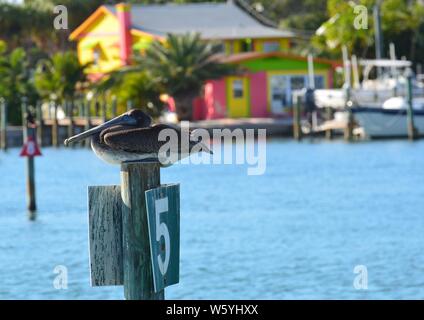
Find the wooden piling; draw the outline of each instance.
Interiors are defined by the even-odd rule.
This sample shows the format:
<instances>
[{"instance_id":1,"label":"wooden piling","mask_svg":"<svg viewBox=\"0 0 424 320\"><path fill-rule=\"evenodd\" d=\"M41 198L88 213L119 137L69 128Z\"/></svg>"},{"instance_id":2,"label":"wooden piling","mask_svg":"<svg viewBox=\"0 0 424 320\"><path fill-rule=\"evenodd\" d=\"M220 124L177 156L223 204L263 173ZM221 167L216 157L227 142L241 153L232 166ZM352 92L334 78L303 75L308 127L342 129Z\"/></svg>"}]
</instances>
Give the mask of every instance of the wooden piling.
<instances>
[{"instance_id":1,"label":"wooden piling","mask_svg":"<svg viewBox=\"0 0 424 320\"><path fill-rule=\"evenodd\" d=\"M413 77L411 71L408 72L407 81L407 124L408 138L413 141L417 138L418 134L414 124L414 120L413 99L413 92L412 81Z\"/></svg>"},{"instance_id":2,"label":"wooden piling","mask_svg":"<svg viewBox=\"0 0 424 320\"><path fill-rule=\"evenodd\" d=\"M36 131L37 135L37 139L39 146L42 146L43 144L43 129L44 124L42 110L42 102L38 101L36 104L36 119L37 129Z\"/></svg>"},{"instance_id":3,"label":"wooden piling","mask_svg":"<svg viewBox=\"0 0 424 320\"><path fill-rule=\"evenodd\" d=\"M107 121L107 103L105 97L103 97L102 102L102 119L103 123Z\"/></svg>"},{"instance_id":4,"label":"wooden piling","mask_svg":"<svg viewBox=\"0 0 424 320\"><path fill-rule=\"evenodd\" d=\"M132 100L128 100L127 103L126 108L127 106L127 111L134 109L133 108L133 104Z\"/></svg>"},{"instance_id":5,"label":"wooden piling","mask_svg":"<svg viewBox=\"0 0 424 320\"><path fill-rule=\"evenodd\" d=\"M344 130L344 139L347 141L352 141L353 139L353 129L354 123L353 114L351 110L352 102L350 98L351 98L351 92L350 87L349 87L345 89L346 91L346 106L345 108L348 113L348 117L347 124Z\"/></svg>"},{"instance_id":6,"label":"wooden piling","mask_svg":"<svg viewBox=\"0 0 424 320\"><path fill-rule=\"evenodd\" d=\"M27 103L27 99L26 97L22 97L21 102L21 114L22 132L23 142L24 144L27 140L28 135L27 124L28 107Z\"/></svg>"},{"instance_id":7,"label":"wooden piling","mask_svg":"<svg viewBox=\"0 0 424 320\"><path fill-rule=\"evenodd\" d=\"M73 116L74 108L74 100L71 100L69 104L68 102L68 108L67 106L68 112L68 120L69 120L67 133L68 137L70 137L74 135L74 120Z\"/></svg>"},{"instance_id":8,"label":"wooden piling","mask_svg":"<svg viewBox=\"0 0 424 320\"><path fill-rule=\"evenodd\" d=\"M98 117L99 115L99 103L97 95L94 100L94 104L93 102L94 108L94 114L93 112L94 117Z\"/></svg>"},{"instance_id":9,"label":"wooden piling","mask_svg":"<svg viewBox=\"0 0 424 320\"><path fill-rule=\"evenodd\" d=\"M78 104L78 117L82 117L80 118L84 117L84 101L85 100L81 99L77 102Z\"/></svg>"},{"instance_id":10,"label":"wooden piling","mask_svg":"<svg viewBox=\"0 0 424 320\"><path fill-rule=\"evenodd\" d=\"M86 131L90 129L91 125L91 116L90 112L91 106L91 100L90 100L86 102L84 110L85 112L85 126L84 130ZM85 139L84 144L84 146L89 148L91 143L90 144L90 139Z\"/></svg>"},{"instance_id":11,"label":"wooden piling","mask_svg":"<svg viewBox=\"0 0 424 320\"><path fill-rule=\"evenodd\" d=\"M333 119L333 115L332 108L330 107L328 107L324 110L326 110L326 119L327 121L331 121ZM331 140L333 137L333 130L329 127L325 132L325 137L327 140Z\"/></svg>"},{"instance_id":12,"label":"wooden piling","mask_svg":"<svg viewBox=\"0 0 424 320\"><path fill-rule=\"evenodd\" d=\"M52 145L53 147L57 147L59 146L58 137L58 128L57 109L57 101L53 100L51 102L51 107L53 107L53 115L51 133L52 141Z\"/></svg>"},{"instance_id":13,"label":"wooden piling","mask_svg":"<svg viewBox=\"0 0 424 320\"><path fill-rule=\"evenodd\" d=\"M117 115L117 98L116 96L112 96L112 111L111 109L112 114L112 118L115 118Z\"/></svg>"},{"instance_id":14,"label":"wooden piling","mask_svg":"<svg viewBox=\"0 0 424 320\"><path fill-rule=\"evenodd\" d=\"M122 214L123 246L124 292L127 300L164 300L164 290L157 293L154 292L153 276L150 250L145 191L160 186L160 167L159 163L153 162L133 162L121 164L121 194L123 203Z\"/></svg>"},{"instance_id":15,"label":"wooden piling","mask_svg":"<svg viewBox=\"0 0 424 320\"><path fill-rule=\"evenodd\" d=\"M6 104L5 99L1 97L0 100L0 148L5 151L7 150L7 108Z\"/></svg>"},{"instance_id":16,"label":"wooden piling","mask_svg":"<svg viewBox=\"0 0 424 320\"><path fill-rule=\"evenodd\" d=\"M302 139L301 124L301 102L302 104L301 98L299 94L295 94L293 98L293 138L298 141Z\"/></svg>"}]
</instances>

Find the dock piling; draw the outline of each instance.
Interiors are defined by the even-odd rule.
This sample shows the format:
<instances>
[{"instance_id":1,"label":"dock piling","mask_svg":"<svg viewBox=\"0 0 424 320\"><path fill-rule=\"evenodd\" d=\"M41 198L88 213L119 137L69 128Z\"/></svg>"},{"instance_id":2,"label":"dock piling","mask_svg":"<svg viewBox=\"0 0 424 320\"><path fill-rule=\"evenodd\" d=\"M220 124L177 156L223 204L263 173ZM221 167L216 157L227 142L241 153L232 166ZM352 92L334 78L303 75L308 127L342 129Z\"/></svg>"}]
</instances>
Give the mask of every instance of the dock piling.
<instances>
[{"instance_id":1,"label":"dock piling","mask_svg":"<svg viewBox=\"0 0 424 320\"><path fill-rule=\"evenodd\" d=\"M44 124L42 110L42 104L39 100L36 104L36 112L37 136L37 140L40 146L44 145L43 144L43 128Z\"/></svg>"},{"instance_id":2,"label":"dock piling","mask_svg":"<svg viewBox=\"0 0 424 320\"><path fill-rule=\"evenodd\" d=\"M90 113L91 105L91 100L88 100L85 104L85 109L84 107L85 115L85 126L84 130L86 131L90 129L91 125L91 117ZM88 139L86 139L84 143L84 146L90 148L90 140Z\"/></svg>"},{"instance_id":3,"label":"dock piling","mask_svg":"<svg viewBox=\"0 0 424 320\"><path fill-rule=\"evenodd\" d=\"M68 112L68 120L69 118L68 128L67 133L68 131L68 137L70 137L74 135L74 117L73 119L74 111L74 100L70 100L72 101L68 102L68 108L67 106Z\"/></svg>"},{"instance_id":4,"label":"dock piling","mask_svg":"<svg viewBox=\"0 0 424 320\"><path fill-rule=\"evenodd\" d=\"M107 121L107 104L106 99L104 96L102 100L102 106L101 104L102 110L101 115L102 113L102 119L103 123Z\"/></svg>"},{"instance_id":5,"label":"dock piling","mask_svg":"<svg viewBox=\"0 0 424 320\"><path fill-rule=\"evenodd\" d=\"M132 109L133 109L133 101L132 100L128 100L126 105L127 111L128 111Z\"/></svg>"},{"instance_id":6,"label":"dock piling","mask_svg":"<svg viewBox=\"0 0 424 320\"><path fill-rule=\"evenodd\" d=\"M4 98L0 97L0 137L1 135L0 142L0 148L5 151L7 150L7 109L6 102Z\"/></svg>"},{"instance_id":7,"label":"dock piling","mask_svg":"<svg viewBox=\"0 0 424 320\"><path fill-rule=\"evenodd\" d=\"M27 157L26 166L26 184L27 202L28 216L29 220L35 220L36 203L35 180L35 172L34 157L31 153L25 156ZM31 113L28 107L28 101L26 97L22 97L22 102L21 109L22 107L23 140L24 144L27 144L29 140L36 141L36 131L35 122Z\"/></svg>"},{"instance_id":8,"label":"dock piling","mask_svg":"<svg viewBox=\"0 0 424 320\"><path fill-rule=\"evenodd\" d=\"M418 135L414 124L414 120L413 99L413 95L412 82L413 78L412 71L408 69L407 82L407 122L408 138L412 141L416 139Z\"/></svg>"},{"instance_id":9,"label":"dock piling","mask_svg":"<svg viewBox=\"0 0 424 320\"><path fill-rule=\"evenodd\" d=\"M160 167L159 163L153 162L134 162L121 164L121 194L123 203L122 214L123 249L124 291L126 300L164 300L164 289L155 294L153 279L153 275L149 239L149 234L146 201L145 191L155 188L160 186Z\"/></svg>"},{"instance_id":10,"label":"dock piling","mask_svg":"<svg viewBox=\"0 0 424 320\"><path fill-rule=\"evenodd\" d=\"M51 131L52 139L52 145L53 147L57 147L59 146L58 139L58 128L57 109L57 102L56 100L52 100L51 103L51 107L53 107L53 118Z\"/></svg>"},{"instance_id":11,"label":"dock piling","mask_svg":"<svg viewBox=\"0 0 424 320\"><path fill-rule=\"evenodd\" d=\"M112 111L111 109L112 114L112 118L115 118L117 115L117 98L114 94L114 96L112 96Z\"/></svg>"},{"instance_id":12,"label":"dock piling","mask_svg":"<svg viewBox=\"0 0 424 320\"><path fill-rule=\"evenodd\" d=\"M353 140L353 129L354 123L353 114L351 110L352 103L351 98L350 86L349 86L345 89L346 91L346 110L348 113L348 117L347 124L344 130L344 139L349 142Z\"/></svg>"},{"instance_id":13,"label":"dock piling","mask_svg":"<svg viewBox=\"0 0 424 320\"><path fill-rule=\"evenodd\" d=\"M326 114L326 121L331 121L333 118L333 112L331 107L327 107L325 110ZM332 140L333 138L333 131L330 127L325 130L325 138L328 140Z\"/></svg>"},{"instance_id":14,"label":"dock piling","mask_svg":"<svg viewBox=\"0 0 424 320\"><path fill-rule=\"evenodd\" d=\"M298 141L302 139L301 124L301 103L302 105L301 97L298 93L293 96L293 135L294 139Z\"/></svg>"}]
</instances>

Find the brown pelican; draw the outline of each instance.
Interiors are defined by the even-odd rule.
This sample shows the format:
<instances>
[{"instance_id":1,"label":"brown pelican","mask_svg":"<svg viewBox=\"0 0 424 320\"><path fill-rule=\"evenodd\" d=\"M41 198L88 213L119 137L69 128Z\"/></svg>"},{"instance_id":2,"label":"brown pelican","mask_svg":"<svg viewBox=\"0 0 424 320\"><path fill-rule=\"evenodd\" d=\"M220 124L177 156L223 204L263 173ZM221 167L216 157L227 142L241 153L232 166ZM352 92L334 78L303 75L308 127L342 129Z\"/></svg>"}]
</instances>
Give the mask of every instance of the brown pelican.
<instances>
[{"instance_id":1,"label":"brown pelican","mask_svg":"<svg viewBox=\"0 0 424 320\"><path fill-rule=\"evenodd\" d=\"M189 143L184 144L181 138L182 134L180 129L166 124L158 124L152 125L152 118L141 110L134 109L127 112L98 126L66 139L64 143L67 146L72 143L91 137L91 146L95 154L100 158L110 164L118 164L128 161L158 161L164 166L170 165L175 162L187 156L192 152L198 152L202 151L212 153L207 146L195 139L192 133L188 134ZM169 130L168 133L174 133L174 137L178 137L178 141L160 141L159 136L162 130ZM168 143L166 152L162 147Z\"/></svg>"}]
</instances>

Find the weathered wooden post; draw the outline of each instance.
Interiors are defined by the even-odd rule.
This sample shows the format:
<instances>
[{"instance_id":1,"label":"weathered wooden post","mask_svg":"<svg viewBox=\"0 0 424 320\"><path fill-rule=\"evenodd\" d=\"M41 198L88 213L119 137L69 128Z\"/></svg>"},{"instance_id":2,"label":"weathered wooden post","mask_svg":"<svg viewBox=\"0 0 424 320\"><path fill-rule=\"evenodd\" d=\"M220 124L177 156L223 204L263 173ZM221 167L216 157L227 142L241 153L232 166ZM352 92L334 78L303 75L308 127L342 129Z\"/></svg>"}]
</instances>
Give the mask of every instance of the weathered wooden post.
<instances>
[{"instance_id":1,"label":"weathered wooden post","mask_svg":"<svg viewBox=\"0 0 424 320\"><path fill-rule=\"evenodd\" d=\"M145 191L158 187L160 184L160 168L159 163L123 163L121 167L121 191L123 204L122 217L123 243L123 274L125 298L129 300L147 300L164 299L164 291L156 293L154 291L153 275L151 261L149 235L146 204Z\"/></svg>"},{"instance_id":2,"label":"weathered wooden post","mask_svg":"<svg viewBox=\"0 0 424 320\"><path fill-rule=\"evenodd\" d=\"M87 103L86 101L85 106L84 112L85 110L85 125L84 130L86 131L90 129L91 125L91 116L90 112L91 106L91 99L87 99ZM90 140L86 139L88 140L85 140L85 147L90 147Z\"/></svg>"},{"instance_id":3,"label":"weathered wooden post","mask_svg":"<svg viewBox=\"0 0 424 320\"><path fill-rule=\"evenodd\" d=\"M346 126L344 129L344 139L347 141L352 141L353 135L353 115L351 109L352 104L351 97L351 89L352 85L351 76L351 63L348 56L348 50L345 44L342 48L342 52L344 69L344 75L345 81L344 85L345 93L345 109L348 114L348 118Z\"/></svg>"},{"instance_id":4,"label":"weathered wooden post","mask_svg":"<svg viewBox=\"0 0 424 320\"><path fill-rule=\"evenodd\" d=\"M88 190L89 196L89 229L91 282L92 286L118 285L124 285L124 295L127 300L164 300L164 287L179 282L179 185L168 185L160 186L160 164L156 162L124 162L121 166L121 186L90 186Z\"/></svg>"},{"instance_id":5,"label":"weathered wooden post","mask_svg":"<svg viewBox=\"0 0 424 320\"><path fill-rule=\"evenodd\" d=\"M418 134L414 124L414 119L413 98L413 88L412 84L413 78L412 70L409 69L407 73L407 124L408 138L413 141L417 138Z\"/></svg>"},{"instance_id":6,"label":"weathered wooden post","mask_svg":"<svg viewBox=\"0 0 424 320\"><path fill-rule=\"evenodd\" d=\"M296 92L293 97L293 135L294 139L298 141L302 139L301 124L301 111L302 101L299 92Z\"/></svg>"},{"instance_id":7,"label":"weathered wooden post","mask_svg":"<svg viewBox=\"0 0 424 320\"><path fill-rule=\"evenodd\" d=\"M43 129L44 123L42 109L42 103L41 101L37 101L36 106L36 112L37 136L37 140L40 146L44 145L43 144Z\"/></svg>"},{"instance_id":8,"label":"weathered wooden post","mask_svg":"<svg viewBox=\"0 0 424 320\"><path fill-rule=\"evenodd\" d=\"M28 135L27 126L27 120L28 112L27 97L22 97L21 100L21 114L22 128L22 132L23 142L24 144L27 140L27 133Z\"/></svg>"},{"instance_id":9,"label":"weathered wooden post","mask_svg":"<svg viewBox=\"0 0 424 320\"><path fill-rule=\"evenodd\" d=\"M0 97L0 136L1 134L0 141L0 148L5 151L7 150L7 108L6 103L4 98Z\"/></svg>"},{"instance_id":10,"label":"weathered wooden post","mask_svg":"<svg viewBox=\"0 0 424 320\"><path fill-rule=\"evenodd\" d=\"M351 109L352 105L352 102L350 98L351 96L351 88L347 87L345 92L346 100L346 106L345 108L348 114L348 117L346 126L344 130L344 139L347 141L352 141L353 139L353 131L354 123L353 114Z\"/></svg>"},{"instance_id":11,"label":"weathered wooden post","mask_svg":"<svg viewBox=\"0 0 424 320\"><path fill-rule=\"evenodd\" d=\"M66 105L68 105L67 110L68 108L68 121L69 119L67 134L68 132L68 136L73 136L74 132L74 99L73 99Z\"/></svg>"},{"instance_id":12,"label":"weathered wooden post","mask_svg":"<svg viewBox=\"0 0 424 320\"><path fill-rule=\"evenodd\" d=\"M327 107L325 108L326 112L326 119L327 121L331 121L333 118L333 112L331 107ZM333 137L333 131L330 126L325 131L325 137L327 140L331 140Z\"/></svg>"},{"instance_id":13,"label":"weathered wooden post","mask_svg":"<svg viewBox=\"0 0 424 320\"><path fill-rule=\"evenodd\" d=\"M127 106L126 104L127 110L128 111L132 109L133 109L133 102L131 99L127 101Z\"/></svg>"},{"instance_id":14,"label":"weathered wooden post","mask_svg":"<svg viewBox=\"0 0 424 320\"><path fill-rule=\"evenodd\" d=\"M117 98L114 94L112 97L112 106L111 110L112 114L112 118L115 118L117 115Z\"/></svg>"},{"instance_id":15,"label":"weathered wooden post","mask_svg":"<svg viewBox=\"0 0 424 320\"><path fill-rule=\"evenodd\" d=\"M102 103L101 108L102 106L102 119L103 123L107 121L107 104L105 96L103 96Z\"/></svg>"},{"instance_id":16,"label":"weathered wooden post","mask_svg":"<svg viewBox=\"0 0 424 320\"><path fill-rule=\"evenodd\" d=\"M51 107L53 107L53 114L51 134L52 138L52 145L53 147L57 147L59 146L58 139L58 128L57 109L57 101L54 99L52 99L51 102Z\"/></svg>"},{"instance_id":17,"label":"weathered wooden post","mask_svg":"<svg viewBox=\"0 0 424 320\"><path fill-rule=\"evenodd\" d=\"M78 107L78 117L83 118L84 116L84 99L82 98L78 100L77 99Z\"/></svg>"},{"instance_id":18,"label":"weathered wooden post","mask_svg":"<svg viewBox=\"0 0 424 320\"><path fill-rule=\"evenodd\" d=\"M100 103L99 99L100 100L99 96L96 96L96 97L94 101L94 117L99 117L100 113Z\"/></svg>"}]
</instances>

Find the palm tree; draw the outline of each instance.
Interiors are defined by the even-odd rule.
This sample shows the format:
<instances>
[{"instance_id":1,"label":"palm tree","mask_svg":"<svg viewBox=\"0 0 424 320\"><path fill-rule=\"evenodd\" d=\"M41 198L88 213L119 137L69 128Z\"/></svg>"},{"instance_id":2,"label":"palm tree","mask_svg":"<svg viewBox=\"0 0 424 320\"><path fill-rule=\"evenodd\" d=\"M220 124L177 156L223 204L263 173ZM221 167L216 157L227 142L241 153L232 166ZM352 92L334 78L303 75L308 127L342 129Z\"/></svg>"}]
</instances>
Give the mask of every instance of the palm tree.
<instances>
[{"instance_id":1,"label":"palm tree","mask_svg":"<svg viewBox=\"0 0 424 320\"><path fill-rule=\"evenodd\" d=\"M21 110L20 112L21 98L24 96L28 97L30 103L33 103L36 98L36 94L31 79L31 74L26 53L22 48L15 49L9 53L7 51L6 45L0 41L0 97L5 98L8 103L8 107L9 121L13 124L19 124L21 121Z\"/></svg>"},{"instance_id":2,"label":"palm tree","mask_svg":"<svg viewBox=\"0 0 424 320\"><path fill-rule=\"evenodd\" d=\"M60 104L67 100L73 101L77 90L78 86L86 82L86 75L84 71L88 65L81 65L76 54L69 50L68 52L55 54L51 59L45 59L40 61L37 66L34 77L35 82L35 86L40 95L45 98L49 98L54 97Z\"/></svg>"},{"instance_id":3,"label":"palm tree","mask_svg":"<svg viewBox=\"0 0 424 320\"><path fill-rule=\"evenodd\" d=\"M218 79L230 74L234 74L237 70L234 65L225 64L221 64L214 58L218 52L216 47L209 43L201 40L199 34L194 34L176 35L168 34L167 38L165 42L157 40L153 42L146 51L144 56L134 58L135 65L131 70L145 70L153 82L159 85L162 92L172 96L175 102L177 114L179 120L192 120L192 100L199 95L202 87L207 80L214 79Z\"/></svg>"},{"instance_id":4,"label":"palm tree","mask_svg":"<svg viewBox=\"0 0 424 320\"><path fill-rule=\"evenodd\" d=\"M164 104L160 99L160 92L156 84L152 82L146 72L142 71L133 72L132 69L119 69L121 70L114 71L103 77L101 81L95 82L90 86L96 95L102 95L110 98L114 96L117 98L119 109L124 110L126 109L126 102L131 101L135 107L136 106L154 117L160 116L163 110Z\"/></svg>"}]
</instances>

